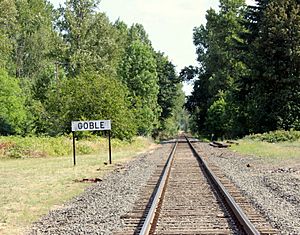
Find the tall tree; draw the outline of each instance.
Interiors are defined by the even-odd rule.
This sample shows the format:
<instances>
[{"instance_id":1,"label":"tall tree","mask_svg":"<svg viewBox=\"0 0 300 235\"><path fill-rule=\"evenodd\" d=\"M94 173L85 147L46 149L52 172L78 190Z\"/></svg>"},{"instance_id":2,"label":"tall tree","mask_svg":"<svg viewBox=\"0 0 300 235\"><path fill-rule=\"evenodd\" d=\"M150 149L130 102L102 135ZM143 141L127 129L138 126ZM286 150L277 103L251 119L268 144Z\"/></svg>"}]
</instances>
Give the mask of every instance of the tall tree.
<instances>
[{"instance_id":1,"label":"tall tree","mask_svg":"<svg viewBox=\"0 0 300 235\"><path fill-rule=\"evenodd\" d=\"M24 0L15 0L18 14L16 18L17 22L17 29L14 33L14 37L15 45L13 57L15 68L10 72L15 72L16 77L26 77L32 80L40 75L49 64L50 53L53 48L53 40L56 35L52 26L52 5L51 5L43 0L34 0L30 1ZM51 61L51 66L54 67L53 61Z\"/></svg>"},{"instance_id":2,"label":"tall tree","mask_svg":"<svg viewBox=\"0 0 300 235\"><path fill-rule=\"evenodd\" d=\"M177 86L181 81L177 74L176 73L175 66L168 59L163 53L160 52L156 53L156 61L157 69L156 69L158 76L159 93L158 96L158 103L162 110L161 114L160 115L160 119L161 121L173 115L172 114L173 108L176 106L174 96L175 98L178 94L178 86Z\"/></svg>"},{"instance_id":3,"label":"tall tree","mask_svg":"<svg viewBox=\"0 0 300 235\"><path fill-rule=\"evenodd\" d=\"M6 68L11 56L12 50L13 52L14 45L13 40L12 42L13 34L16 29L16 20L17 12L16 8L15 3L14 1L4 0L0 0L0 13L1 11L0 20L0 68Z\"/></svg>"},{"instance_id":4,"label":"tall tree","mask_svg":"<svg viewBox=\"0 0 300 235\"><path fill-rule=\"evenodd\" d=\"M32 108L35 104L34 98L42 100L49 85L54 78L54 61L52 54L58 34L54 31L52 23L53 15L53 8L51 4L43 0L15 0L11 1L1 0L0 4L1 16L1 21L3 25L0 30L0 42L3 37L4 41L4 45L7 54L3 55L1 45L0 48L1 58L6 60L5 67L11 77L16 77L19 81L24 97L26 97L25 105L28 110L28 119L25 123L31 123L31 118L39 118L34 116L40 116L39 112L34 113Z\"/></svg>"},{"instance_id":5,"label":"tall tree","mask_svg":"<svg viewBox=\"0 0 300 235\"><path fill-rule=\"evenodd\" d=\"M130 104L127 99L128 91L124 85L119 80L105 77L102 75L88 73L69 79L66 78L61 81L59 92L55 88L48 93L46 106L49 113L48 120L48 133L55 135L70 132L70 122L74 120L87 120L108 119L112 120L113 126L112 134L116 137L122 139L131 139L136 133L136 128L132 111L130 109Z\"/></svg>"},{"instance_id":6,"label":"tall tree","mask_svg":"<svg viewBox=\"0 0 300 235\"><path fill-rule=\"evenodd\" d=\"M243 44L243 40L240 36L240 33L246 31L243 23L246 5L244 0L237 0L231 1L225 0L221 0L219 13L212 9L208 10L206 16L207 22L205 26L202 25L194 29L194 42L200 66L199 69L187 68L180 74L184 77L190 79L194 72L198 73L198 80L195 82L193 95L188 98L187 107L194 115L197 131L201 132L205 131L210 133L216 130L211 129L212 125L210 123L212 118L207 119L208 111L211 109L210 118L214 112L211 111L216 109L213 107L218 107L222 104L226 106L221 109L224 113L222 123L227 123L221 132L221 128L216 135L220 135L228 132L238 132L239 127L230 127L228 130L228 124L237 123L232 119L236 119L239 109L239 105L234 102L233 95L235 91L239 89L236 83L248 72L245 65L239 58L240 50L238 47L239 44Z\"/></svg>"},{"instance_id":7,"label":"tall tree","mask_svg":"<svg viewBox=\"0 0 300 235\"><path fill-rule=\"evenodd\" d=\"M56 25L67 47L62 49L61 53L63 57L60 62L63 64L67 71L68 75L75 76L82 72L93 71L112 75L116 73L116 67L118 51L118 46L116 42L116 31L112 24L109 21L106 15L95 11L99 1L95 0L67 0L65 3L65 7L60 8Z\"/></svg>"},{"instance_id":8,"label":"tall tree","mask_svg":"<svg viewBox=\"0 0 300 235\"><path fill-rule=\"evenodd\" d=\"M292 0L271 0L269 1L257 1L258 5L256 9L252 13L254 20L254 24L257 29L252 37L251 49L253 59L251 64L252 72L252 78L250 82L252 89L249 96L249 109L252 115L252 130L255 132L262 132L279 129L300 128L300 95L299 97L300 88L300 2Z\"/></svg>"},{"instance_id":9,"label":"tall tree","mask_svg":"<svg viewBox=\"0 0 300 235\"><path fill-rule=\"evenodd\" d=\"M133 24L129 29L128 34L129 40L132 41L138 40L147 45L151 46L151 42L148 35L145 30L143 26L144 25L138 24Z\"/></svg>"},{"instance_id":10,"label":"tall tree","mask_svg":"<svg viewBox=\"0 0 300 235\"><path fill-rule=\"evenodd\" d=\"M156 63L152 49L149 45L145 44L139 40L135 40L127 47L125 55L120 66L119 75L121 80L129 88L131 104L134 109L139 134L146 135L150 135L154 127L158 125L159 107L157 101L157 96L159 91L157 74L156 69Z\"/></svg>"},{"instance_id":11,"label":"tall tree","mask_svg":"<svg viewBox=\"0 0 300 235\"><path fill-rule=\"evenodd\" d=\"M162 131L166 135L174 135L174 132L178 131L180 123L179 113L182 113L184 102L184 94L181 100L183 92L181 85L180 87L181 80L176 73L175 67L163 53L157 52L155 55L157 68L156 69L158 77L158 84L159 88L158 99L158 104L161 109L159 119L160 125L159 123L158 129L154 130L153 136L158 136Z\"/></svg>"}]
</instances>

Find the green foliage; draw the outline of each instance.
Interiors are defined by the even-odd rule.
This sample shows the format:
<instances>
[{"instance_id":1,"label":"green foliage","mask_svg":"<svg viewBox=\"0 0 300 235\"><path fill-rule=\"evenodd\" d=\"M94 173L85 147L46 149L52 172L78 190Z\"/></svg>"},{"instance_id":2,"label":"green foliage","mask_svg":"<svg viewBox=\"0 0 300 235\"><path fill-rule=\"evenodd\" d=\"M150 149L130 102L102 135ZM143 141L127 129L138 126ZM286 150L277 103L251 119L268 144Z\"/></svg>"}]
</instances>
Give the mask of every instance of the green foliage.
<instances>
[{"instance_id":1,"label":"green foliage","mask_svg":"<svg viewBox=\"0 0 300 235\"><path fill-rule=\"evenodd\" d=\"M9 42L4 44L10 47L7 56L1 56L5 61L7 70L11 77L17 77L21 88L22 97L27 116L25 121L23 121L22 129L17 130L16 133L21 133L23 134L36 132L43 129L39 126L35 126L41 118L44 113L39 111L44 110L42 103L50 83L54 81L54 65L53 52L56 46L57 36L53 28L52 21L52 6L45 1L41 0L26 1L18 0L13 1L1 1L0 5L4 4L8 8L2 11L7 13L4 21L6 34L9 38Z\"/></svg>"},{"instance_id":2,"label":"green foliage","mask_svg":"<svg viewBox=\"0 0 300 235\"><path fill-rule=\"evenodd\" d=\"M299 2L291 0L274 0L266 1L258 0L256 6L246 8L244 0L236 0L232 1L220 0L220 11L209 9L206 16L207 24L194 29L194 42L198 56L199 68L187 67L181 73L182 79L189 80L198 75L194 85L194 91L187 101L186 107L192 116L194 132L203 134L217 131L231 137L240 136L251 133L260 133L280 129L288 130L292 128L300 130L300 85L299 81L300 75L300 55L299 51L300 37L300 7ZM220 103L219 96L222 92L225 104Z\"/></svg>"},{"instance_id":3,"label":"green foliage","mask_svg":"<svg viewBox=\"0 0 300 235\"><path fill-rule=\"evenodd\" d=\"M23 96L22 91L17 80L11 77L4 71L0 68L0 85L1 83L0 90L0 135L18 134L22 133L22 127L25 123L26 117L26 111L24 105L25 101L25 97Z\"/></svg>"},{"instance_id":4,"label":"green foliage","mask_svg":"<svg viewBox=\"0 0 300 235\"><path fill-rule=\"evenodd\" d=\"M154 131L153 136L153 137L161 139L166 139L172 137L177 136L180 130L187 132L187 122L188 116L186 112L183 108L185 101L185 95L182 89L182 84L177 84L176 87L176 92L177 96L173 97L172 104L169 116L167 118L161 116L160 119L160 125L158 129Z\"/></svg>"},{"instance_id":5,"label":"green foliage","mask_svg":"<svg viewBox=\"0 0 300 235\"><path fill-rule=\"evenodd\" d=\"M115 68L118 58L118 46L116 42L117 34L116 30L109 21L107 16L102 13L96 13L96 9L98 1L92 0L68 0L65 7L60 8L56 22L56 25L59 30L64 42L64 46L61 50L61 63L67 71L68 76L74 77L82 73L95 71L109 75L116 75L116 68Z\"/></svg>"},{"instance_id":6,"label":"green foliage","mask_svg":"<svg viewBox=\"0 0 300 235\"><path fill-rule=\"evenodd\" d=\"M54 66L48 65L49 66L45 66L43 70L35 79L31 86L32 86L31 89L30 87L33 98L33 99L37 100L43 103L46 99L47 98L46 96L49 89L54 82L55 84L55 77L53 72L54 68Z\"/></svg>"},{"instance_id":7,"label":"green foliage","mask_svg":"<svg viewBox=\"0 0 300 235\"><path fill-rule=\"evenodd\" d=\"M3 85L0 89L1 108L0 115L0 134L4 135L13 134L61 135L70 132L70 122L74 120L101 119L112 119L113 136L122 139L130 139L137 134L150 136L159 131L177 129L177 120L173 111L180 112L176 107L182 104L175 104L173 98L181 94L178 88L179 80L176 74L174 66L163 53L157 53L152 47L151 42L142 24L135 24L128 28L126 24L118 20L115 24L111 23L106 15L97 11L99 0L66 0L65 5L55 10L49 1L39 0L0 0L0 70L0 78ZM11 154L17 157L22 149L15 148ZM86 153L91 150L83 146L82 151ZM86 137L86 133L80 133L80 138Z\"/></svg>"},{"instance_id":8,"label":"green foliage","mask_svg":"<svg viewBox=\"0 0 300 235\"><path fill-rule=\"evenodd\" d=\"M234 99L240 88L238 83L248 72L247 66L242 62L240 58L243 54L239 46L245 42L240 34L245 33L247 29L243 26L245 11L245 2L242 0L233 1L220 1L220 11L218 12L212 9L208 10L206 16L207 22L205 26L196 27L194 30L194 42L200 66L199 68L187 67L180 73L183 80L190 80L195 76L199 76L194 83L194 91L187 101L186 107L192 115L194 133L208 133L217 132L221 135L225 134L229 135L239 129L235 126L231 128L231 123L239 124L238 119L243 114L239 108L241 101ZM220 94L224 94L224 98L220 98Z\"/></svg>"},{"instance_id":9,"label":"green foliage","mask_svg":"<svg viewBox=\"0 0 300 235\"><path fill-rule=\"evenodd\" d=\"M86 145L78 144L76 148L77 149L79 154L90 154L94 152L93 148L90 146Z\"/></svg>"},{"instance_id":10,"label":"green foliage","mask_svg":"<svg viewBox=\"0 0 300 235\"><path fill-rule=\"evenodd\" d=\"M213 103L209 108L207 114L206 125L210 132L214 134L219 137L221 137L226 133L228 126L228 121L226 116L226 112L227 106L225 99L221 96L218 100L214 101Z\"/></svg>"},{"instance_id":11,"label":"green foliage","mask_svg":"<svg viewBox=\"0 0 300 235\"><path fill-rule=\"evenodd\" d=\"M300 140L300 131L290 130L291 131L278 130L276 131L269 132L267 133L250 135L245 137L246 139L250 139L254 140L263 141L271 143L282 142L286 141L290 141L291 142Z\"/></svg>"},{"instance_id":12,"label":"green foliage","mask_svg":"<svg viewBox=\"0 0 300 235\"><path fill-rule=\"evenodd\" d=\"M156 69L158 76L159 93L158 96L158 103L162 110L160 116L160 120L163 120L172 116L172 112L176 104L177 106L175 97L177 97L180 93L177 85L181 82L177 75L175 69L175 67L168 59L163 53L156 53L156 59L157 69Z\"/></svg>"},{"instance_id":13,"label":"green foliage","mask_svg":"<svg viewBox=\"0 0 300 235\"><path fill-rule=\"evenodd\" d=\"M15 3L14 1L6 0L1 0L0 3L0 13L1 11L0 18L0 68L6 68L8 62L13 49L13 41L10 39L16 26L16 17L17 13Z\"/></svg>"},{"instance_id":14,"label":"green foliage","mask_svg":"<svg viewBox=\"0 0 300 235\"><path fill-rule=\"evenodd\" d=\"M6 153L5 155L10 158L21 158L25 154L23 149L19 146L14 146L14 147L9 149Z\"/></svg>"},{"instance_id":15,"label":"green foliage","mask_svg":"<svg viewBox=\"0 0 300 235\"><path fill-rule=\"evenodd\" d=\"M259 1L256 10L252 15L257 16L255 28L250 45L250 56L255 59L250 63L252 71L252 76L249 82L252 88L249 92L249 108L253 118L251 122L252 127L255 132L264 132L272 130L281 129L300 128L299 123L300 98L299 94L300 88L299 82L300 72L300 55L299 51L300 37L300 4L296 1L285 0L285 1L272 0L263 2Z\"/></svg>"},{"instance_id":16,"label":"green foliage","mask_svg":"<svg viewBox=\"0 0 300 235\"><path fill-rule=\"evenodd\" d=\"M160 138L167 138L176 135L181 127L181 123L183 114L183 106L185 102L185 97L182 88L181 81L177 75L175 69L175 67L164 54L159 52L155 55L157 67L156 69L158 77L159 92L158 97L158 104L161 109L161 112L159 118L159 124L158 128L154 129L152 136Z\"/></svg>"},{"instance_id":17,"label":"green foliage","mask_svg":"<svg viewBox=\"0 0 300 235\"><path fill-rule=\"evenodd\" d=\"M137 40L146 45L151 46L151 41L150 41L148 36L143 26L144 25L138 24L133 24L130 28L128 32L128 40L131 42L133 42Z\"/></svg>"},{"instance_id":18,"label":"green foliage","mask_svg":"<svg viewBox=\"0 0 300 235\"><path fill-rule=\"evenodd\" d=\"M12 136L8 137L0 137L0 156L3 157L15 158L34 157L60 156L67 155L72 153L72 148L70 140L64 137L58 137L54 138L48 137L25 137Z\"/></svg>"},{"instance_id":19,"label":"green foliage","mask_svg":"<svg viewBox=\"0 0 300 235\"><path fill-rule=\"evenodd\" d=\"M84 74L73 79L65 79L61 81L58 87L53 87L48 96L46 107L49 113L49 117L48 121L49 127L48 132L54 135L60 133L70 133L70 121L81 120L112 120L112 130L114 136L123 139L130 139L135 133L135 125L132 113L129 108L129 103L127 100L127 90L120 82L115 79L111 79L98 75Z\"/></svg>"},{"instance_id":20,"label":"green foliage","mask_svg":"<svg viewBox=\"0 0 300 235\"><path fill-rule=\"evenodd\" d=\"M24 137L18 136L2 136L0 139L0 158L35 158L56 157L71 156L73 152L72 145L72 140L71 136L60 136L56 137L40 136L41 137L31 136ZM90 137L83 139L76 140L76 150L78 154L83 155L99 153L99 151L108 152L108 139L100 137L90 136ZM144 138L133 138L130 142L117 139L112 139L112 147L114 152L119 151L126 150L134 151L142 149L148 146L150 141Z\"/></svg>"},{"instance_id":21,"label":"green foliage","mask_svg":"<svg viewBox=\"0 0 300 235\"><path fill-rule=\"evenodd\" d=\"M0 156L5 157L11 158L44 157L56 157L70 155L72 154L72 142L70 138L63 136L52 138L54 137L23 137L14 136L10 137L4 137L0 138ZM93 153L98 150L93 143L97 141L91 141L79 140L76 147L78 154L89 154Z\"/></svg>"},{"instance_id":22,"label":"green foliage","mask_svg":"<svg viewBox=\"0 0 300 235\"><path fill-rule=\"evenodd\" d=\"M156 63L153 52L151 47L139 40L135 40L128 45L128 46L119 70L119 75L122 82L128 87L132 108L134 109L135 119L139 134L144 135L149 135L158 123L158 117L160 112L157 100L159 90L158 83L158 79L156 69Z\"/></svg>"},{"instance_id":23,"label":"green foliage","mask_svg":"<svg viewBox=\"0 0 300 235\"><path fill-rule=\"evenodd\" d=\"M45 66L51 62L51 51L54 50L54 44L56 41L56 34L53 29L52 22L52 6L44 0L35 0L29 1L15 0L17 12L16 21L16 29L12 36L12 38L15 43L13 52L11 56L12 58L12 65L9 70L10 73L22 78L26 77L32 80L37 77L43 72Z\"/></svg>"}]
</instances>

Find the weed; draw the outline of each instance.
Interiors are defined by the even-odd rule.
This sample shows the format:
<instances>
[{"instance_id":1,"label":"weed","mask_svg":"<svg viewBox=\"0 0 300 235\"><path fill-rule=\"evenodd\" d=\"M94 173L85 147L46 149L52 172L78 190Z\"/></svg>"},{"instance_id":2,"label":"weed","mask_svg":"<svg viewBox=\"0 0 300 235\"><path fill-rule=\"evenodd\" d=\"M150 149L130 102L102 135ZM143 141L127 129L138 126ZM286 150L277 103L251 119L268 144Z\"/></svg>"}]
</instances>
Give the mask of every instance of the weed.
<instances>
[{"instance_id":1,"label":"weed","mask_svg":"<svg viewBox=\"0 0 300 235\"><path fill-rule=\"evenodd\" d=\"M271 143L281 142L290 141L290 142L299 140L300 138L300 131L290 130L291 131L278 130L276 131L260 134L250 135L244 138L246 139L250 139L254 140L263 141Z\"/></svg>"},{"instance_id":2,"label":"weed","mask_svg":"<svg viewBox=\"0 0 300 235\"><path fill-rule=\"evenodd\" d=\"M96 151L91 147L86 145L79 145L78 144L77 149L80 155L81 154L90 154Z\"/></svg>"},{"instance_id":3,"label":"weed","mask_svg":"<svg viewBox=\"0 0 300 235\"><path fill-rule=\"evenodd\" d=\"M0 137L0 157L12 158L16 158L41 157L55 157L68 156L72 154L72 140L69 136L51 137L35 137L33 136L29 137L25 137L12 136L8 137ZM85 138L81 138L80 140L76 140L76 149L79 154L93 154L103 150L107 152L108 150L108 142L107 138L92 136L90 139L88 136ZM139 137L129 142L123 141L116 139L112 139L112 146L113 150L125 149L127 150L141 148L145 148L150 142L150 140L145 138L139 138Z\"/></svg>"}]
</instances>

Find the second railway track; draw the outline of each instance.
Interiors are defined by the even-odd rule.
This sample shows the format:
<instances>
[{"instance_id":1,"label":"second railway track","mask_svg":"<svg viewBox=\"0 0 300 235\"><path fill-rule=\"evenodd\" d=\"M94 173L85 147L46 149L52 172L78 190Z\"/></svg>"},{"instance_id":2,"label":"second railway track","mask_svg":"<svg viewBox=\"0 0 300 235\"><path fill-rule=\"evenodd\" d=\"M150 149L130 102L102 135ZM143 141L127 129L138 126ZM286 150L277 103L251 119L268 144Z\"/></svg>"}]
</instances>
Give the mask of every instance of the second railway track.
<instances>
[{"instance_id":1,"label":"second railway track","mask_svg":"<svg viewBox=\"0 0 300 235\"><path fill-rule=\"evenodd\" d=\"M149 181L147 186L141 194L140 200L136 204L134 210L125 216L125 229L115 234L187 234L277 234L276 230L272 229L270 225L259 215L254 210L238 192L224 179L219 179L205 167L206 163L197 153L191 144L182 137L175 145L165 166L161 164L158 168L157 171ZM238 204L236 204L236 200L241 203L248 213L249 219ZM221 181L226 182L226 187L232 188L229 190L225 189L225 193L220 191L224 190ZM234 196L230 195L229 191L234 191ZM216 178L212 180L211 173Z\"/></svg>"}]
</instances>

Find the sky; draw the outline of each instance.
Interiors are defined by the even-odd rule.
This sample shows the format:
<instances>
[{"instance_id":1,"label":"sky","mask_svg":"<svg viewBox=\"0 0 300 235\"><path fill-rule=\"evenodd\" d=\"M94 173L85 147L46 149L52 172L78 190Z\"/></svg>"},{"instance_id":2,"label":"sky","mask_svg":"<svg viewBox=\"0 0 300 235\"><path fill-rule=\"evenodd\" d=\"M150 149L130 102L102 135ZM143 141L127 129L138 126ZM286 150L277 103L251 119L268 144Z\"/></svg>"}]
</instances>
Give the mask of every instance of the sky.
<instances>
[{"instance_id":1,"label":"sky","mask_svg":"<svg viewBox=\"0 0 300 235\"><path fill-rule=\"evenodd\" d=\"M219 4L219 0L101 0L99 7L99 12L105 12L112 22L116 21L118 18L130 26L134 23L139 23L143 25L155 50L163 52L176 67L177 73L186 66L193 65L197 65L196 59L195 48L193 44L193 28L205 23L205 17L206 11L210 8L217 9ZM184 91L188 96L192 89L191 85L184 84ZM59 4L63 4L64 0L49 0L57 8ZM254 0L247 0L247 4L251 4Z\"/></svg>"}]
</instances>

